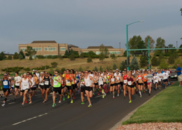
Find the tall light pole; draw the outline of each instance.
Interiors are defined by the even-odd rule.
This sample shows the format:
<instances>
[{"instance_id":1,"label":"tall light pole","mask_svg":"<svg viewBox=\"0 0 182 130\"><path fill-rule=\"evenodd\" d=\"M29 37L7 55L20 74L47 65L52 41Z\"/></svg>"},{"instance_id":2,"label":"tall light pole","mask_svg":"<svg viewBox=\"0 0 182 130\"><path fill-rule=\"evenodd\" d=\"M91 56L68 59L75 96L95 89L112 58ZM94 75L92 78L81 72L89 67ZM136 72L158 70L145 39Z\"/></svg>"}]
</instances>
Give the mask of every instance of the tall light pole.
<instances>
[{"instance_id":1,"label":"tall light pole","mask_svg":"<svg viewBox=\"0 0 182 130\"><path fill-rule=\"evenodd\" d=\"M126 25L126 35L127 49L127 70L129 70L129 53L128 40L128 26L135 23L144 22L142 21L135 21L137 22L133 22L131 23Z\"/></svg>"}]
</instances>

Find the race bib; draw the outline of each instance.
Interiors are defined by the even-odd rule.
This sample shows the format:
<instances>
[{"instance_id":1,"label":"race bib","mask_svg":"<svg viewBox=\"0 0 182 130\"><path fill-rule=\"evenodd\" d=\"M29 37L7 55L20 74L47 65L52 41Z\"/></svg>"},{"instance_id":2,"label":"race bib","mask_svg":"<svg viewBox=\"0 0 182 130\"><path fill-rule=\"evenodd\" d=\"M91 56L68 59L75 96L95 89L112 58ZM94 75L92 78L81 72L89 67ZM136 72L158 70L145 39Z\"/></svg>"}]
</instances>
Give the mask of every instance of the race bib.
<instances>
[{"instance_id":1,"label":"race bib","mask_svg":"<svg viewBox=\"0 0 182 130\"><path fill-rule=\"evenodd\" d=\"M4 81L3 84L4 86L8 85L8 81Z\"/></svg>"},{"instance_id":2,"label":"race bib","mask_svg":"<svg viewBox=\"0 0 182 130\"><path fill-rule=\"evenodd\" d=\"M25 87L28 87L28 84L26 83L25 82L23 86Z\"/></svg>"},{"instance_id":3,"label":"race bib","mask_svg":"<svg viewBox=\"0 0 182 130\"><path fill-rule=\"evenodd\" d=\"M149 83L153 81L150 79L147 80L148 84Z\"/></svg>"},{"instance_id":4,"label":"race bib","mask_svg":"<svg viewBox=\"0 0 182 130\"><path fill-rule=\"evenodd\" d=\"M57 81L54 80L54 85L57 85Z\"/></svg>"},{"instance_id":5,"label":"race bib","mask_svg":"<svg viewBox=\"0 0 182 130\"><path fill-rule=\"evenodd\" d=\"M131 85L133 83L130 81L128 81L128 85Z\"/></svg>"},{"instance_id":6,"label":"race bib","mask_svg":"<svg viewBox=\"0 0 182 130\"><path fill-rule=\"evenodd\" d=\"M45 81L44 85L45 83L45 85L49 85L49 81Z\"/></svg>"},{"instance_id":7,"label":"race bib","mask_svg":"<svg viewBox=\"0 0 182 130\"><path fill-rule=\"evenodd\" d=\"M114 78L112 78L111 81L114 82Z\"/></svg>"},{"instance_id":8,"label":"race bib","mask_svg":"<svg viewBox=\"0 0 182 130\"><path fill-rule=\"evenodd\" d=\"M124 80L125 85L127 82L127 80Z\"/></svg>"},{"instance_id":9,"label":"race bib","mask_svg":"<svg viewBox=\"0 0 182 130\"><path fill-rule=\"evenodd\" d=\"M141 80L141 77L138 77L139 80Z\"/></svg>"},{"instance_id":10,"label":"race bib","mask_svg":"<svg viewBox=\"0 0 182 130\"><path fill-rule=\"evenodd\" d=\"M89 83L86 82L86 86L88 87L89 86L90 88Z\"/></svg>"},{"instance_id":11,"label":"race bib","mask_svg":"<svg viewBox=\"0 0 182 130\"><path fill-rule=\"evenodd\" d=\"M16 86L19 86L19 83L15 83Z\"/></svg>"},{"instance_id":12,"label":"race bib","mask_svg":"<svg viewBox=\"0 0 182 130\"><path fill-rule=\"evenodd\" d=\"M70 81L66 80L66 85L70 86L71 85Z\"/></svg>"}]
</instances>

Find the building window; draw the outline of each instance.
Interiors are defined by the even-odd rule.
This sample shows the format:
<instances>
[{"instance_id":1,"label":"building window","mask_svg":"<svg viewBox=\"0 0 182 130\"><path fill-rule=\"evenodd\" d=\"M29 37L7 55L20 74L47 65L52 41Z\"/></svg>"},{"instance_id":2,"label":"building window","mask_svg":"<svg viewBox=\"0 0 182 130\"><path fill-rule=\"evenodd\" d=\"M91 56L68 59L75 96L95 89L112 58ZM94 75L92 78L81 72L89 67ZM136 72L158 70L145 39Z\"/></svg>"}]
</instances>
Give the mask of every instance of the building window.
<instances>
[{"instance_id":1,"label":"building window","mask_svg":"<svg viewBox=\"0 0 182 130\"><path fill-rule=\"evenodd\" d=\"M47 51L49 49L46 47L44 47L44 51Z\"/></svg>"},{"instance_id":2,"label":"building window","mask_svg":"<svg viewBox=\"0 0 182 130\"><path fill-rule=\"evenodd\" d=\"M97 50L96 55L99 55L101 53L98 51Z\"/></svg>"},{"instance_id":3,"label":"building window","mask_svg":"<svg viewBox=\"0 0 182 130\"><path fill-rule=\"evenodd\" d=\"M62 47L61 46L60 51L66 51L66 47Z\"/></svg>"},{"instance_id":4,"label":"building window","mask_svg":"<svg viewBox=\"0 0 182 130\"><path fill-rule=\"evenodd\" d=\"M42 51L42 48L38 47L40 48L32 48L36 51Z\"/></svg>"},{"instance_id":5,"label":"building window","mask_svg":"<svg viewBox=\"0 0 182 130\"><path fill-rule=\"evenodd\" d=\"M44 47L44 51L56 51L56 47Z\"/></svg>"},{"instance_id":6,"label":"building window","mask_svg":"<svg viewBox=\"0 0 182 130\"><path fill-rule=\"evenodd\" d=\"M110 51L109 54L121 54L121 52L119 51Z\"/></svg>"},{"instance_id":7,"label":"building window","mask_svg":"<svg viewBox=\"0 0 182 130\"><path fill-rule=\"evenodd\" d=\"M27 49L25 48L20 48L21 51L25 51Z\"/></svg>"}]
</instances>

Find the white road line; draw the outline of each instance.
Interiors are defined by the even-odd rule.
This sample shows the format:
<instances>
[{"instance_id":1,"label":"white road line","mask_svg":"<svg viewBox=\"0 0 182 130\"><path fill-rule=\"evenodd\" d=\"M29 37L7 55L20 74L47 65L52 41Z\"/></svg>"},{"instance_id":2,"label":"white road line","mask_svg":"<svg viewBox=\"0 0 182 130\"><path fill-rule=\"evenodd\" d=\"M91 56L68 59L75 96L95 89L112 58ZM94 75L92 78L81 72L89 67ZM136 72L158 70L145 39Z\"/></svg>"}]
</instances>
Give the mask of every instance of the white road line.
<instances>
[{"instance_id":1,"label":"white road line","mask_svg":"<svg viewBox=\"0 0 182 130\"><path fill-rule=\"evenodd\" d=\"M41 117L48 114L49 113L45 113L37 116L35 116L31 118L29 118L25 120L12 124L12 125L16 125L29 121L38 117Z\"/></svg>"},{"instance_id":2,"label":"white road line","mask_svg":"<svg viewBox=\"0 0 182 130\"><path fill-rule=\"evenodd\" d=\"M16 102L10 102L12 103L8 103L10 104L14 104Z\"/></svg>"}]
</instances>

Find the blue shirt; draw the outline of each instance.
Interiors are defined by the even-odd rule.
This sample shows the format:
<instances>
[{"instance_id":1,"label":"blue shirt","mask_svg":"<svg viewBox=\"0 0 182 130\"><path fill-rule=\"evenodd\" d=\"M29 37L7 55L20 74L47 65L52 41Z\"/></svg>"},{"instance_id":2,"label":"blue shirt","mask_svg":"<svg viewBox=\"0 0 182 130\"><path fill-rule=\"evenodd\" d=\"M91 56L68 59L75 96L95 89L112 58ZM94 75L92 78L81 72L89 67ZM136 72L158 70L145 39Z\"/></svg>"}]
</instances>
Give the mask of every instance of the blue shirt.
<instances>
[{"instance_id":1,"label":"blue shirt","mask_svg":"<svg viewBox=\"0 0 182 130\"><path fill-rule=\"evenodd\" d=\"M180 75L181 74L181 67L179 67L175 70L180 71L180 72L177 72L177 75Z\"/></svg>"},{"instance_id":2,"label":"blue shirt","mask_svg":"<svg viewBox=\"0 0 182 130\"><path fill-rule=\"evenodd\" d=\"M9 88L9 82L8 77L5 81L3 77L3 88L7 88L5 89Z\"/></svg>"},{"instance_id":3,"label":"blue shirt","mask_svg":"<svg viewBox=\"0 0 182 130\"><path fill-rule=\"evenodd\" d=\"M164 71L161 71L161 73L164 73Z\"/></svg>"}]
</instances>

